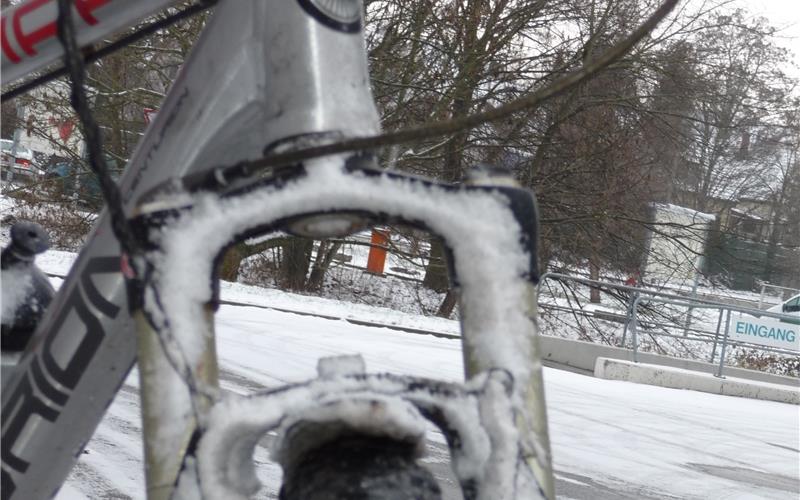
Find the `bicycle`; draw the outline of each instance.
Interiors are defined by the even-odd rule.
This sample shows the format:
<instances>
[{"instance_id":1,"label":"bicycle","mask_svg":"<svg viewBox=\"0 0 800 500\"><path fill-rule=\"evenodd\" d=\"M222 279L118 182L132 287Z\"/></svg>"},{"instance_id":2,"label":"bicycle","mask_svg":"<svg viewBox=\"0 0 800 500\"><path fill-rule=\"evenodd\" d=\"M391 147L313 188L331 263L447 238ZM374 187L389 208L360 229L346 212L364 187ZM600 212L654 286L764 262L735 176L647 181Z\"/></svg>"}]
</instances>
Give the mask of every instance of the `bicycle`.
<instances>
[{"instance_id":1,"label":"bicycle","mask_svg":"<svg viewBox=\"0 0 800 500\"><path fill-rule=\"evenodd\" d=\"M353 472L364 478L383 478L361 493L388 494L418 485L420 498L436 497L436 487L415 462L426 419L444 431L464 498L554 498L553 481L540 361L536 345L536 204L531 192L479 169L467 185L454 186L378 169L369 137L378 132L378 116L369 94L360 2L295 1L269 4L260 0L221 1L127 167L118 190L104 170L99 135L82 88L83 63L115 48L114 43L84 57L79 48L172 3L166 0L98 1L59 2L32 0L15 7L3 20L21 28L3 32L3 76L9 82L40 69L63 54L73 82L73 104L83 123L90 159L109 204L3 390L2 498L41 498L55 494L136 359L140 370L148 498L246 498L257 486L250 457L258 437L274 427L282 432L276 454L286 473L282 498L328 498L329 478ZM349 234L365 226L400 222L439 234L446 244L453 282L460 294L465 384L453 384L396 375L368 375L358 358L320 360L318 379L240 398L223 397L217 388L212 315L217 299L215 265L228 245L275 229L317 238ZM670 10L672 1L626 41L628 48ZM330 460L331 447L352 451L352 464L344 467ZM164 23L185 17L217 2L201 1L169 17ZM200 257L187 250L188 238L202 242ZM162 21L122 39L129 41L163 25ZM33 80L33 85L64 71L57 69ZM74 13L87 28L75 32ZM220 148L210 137L218 137L230 147ZM24 32L26 15L35 28ZM592 64L611 64L611 55Z\"/></svg>"}]
</instances>

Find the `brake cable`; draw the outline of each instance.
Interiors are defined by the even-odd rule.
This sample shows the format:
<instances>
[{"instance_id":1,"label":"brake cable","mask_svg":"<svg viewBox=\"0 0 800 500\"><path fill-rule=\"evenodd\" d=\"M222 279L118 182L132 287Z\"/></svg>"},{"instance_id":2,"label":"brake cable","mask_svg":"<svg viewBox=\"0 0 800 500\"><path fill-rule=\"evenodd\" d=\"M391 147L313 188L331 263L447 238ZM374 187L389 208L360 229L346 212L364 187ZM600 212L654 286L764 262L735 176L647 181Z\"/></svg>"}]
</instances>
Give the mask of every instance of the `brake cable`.
<instances>
[{"instance_id":1,"label":"brake cable","mask_svg":"<svg viewBox=\"0 0 800 500\"><path fill-rule=\"evenodd\" d=\"M126 216L119 187L111 176L103 154L101 132L90 108L85 89L85 64L77 43L71 9L72 0L57 0L58 9L57 28L57 36L64 49L65 66L70 78L70 101L78 116L87 147L89 166L97 178L108 209L112 231L120 245L123 257L127 257L135 276L126 276L126 280L133 284L131 293L142 295L130 304L138 303L146 320L155 332L167 360L174 370L185 382L191 394L195 396L201 392L182 350L176 348L176 340L172 335L168 322L156 320L142 302L152 269L148 265L144 258L144 244L137 239L136 234ZM154 298L152 302L157 309L163 310L158 291L155 287L150 287ZM197 415L197 409L192 396L192 410Z\"/></svg>"}]
</instances>

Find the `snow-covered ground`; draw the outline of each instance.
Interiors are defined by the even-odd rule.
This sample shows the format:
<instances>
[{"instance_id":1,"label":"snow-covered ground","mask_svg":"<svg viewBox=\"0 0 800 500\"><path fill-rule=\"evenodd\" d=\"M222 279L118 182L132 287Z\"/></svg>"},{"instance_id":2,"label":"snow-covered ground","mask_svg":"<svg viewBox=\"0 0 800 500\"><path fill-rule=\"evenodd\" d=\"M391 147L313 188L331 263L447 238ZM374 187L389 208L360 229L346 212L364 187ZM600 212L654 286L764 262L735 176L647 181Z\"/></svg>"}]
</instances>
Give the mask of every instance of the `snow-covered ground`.
<instances>
[{"instance_id":1,"label":"snow-covered ground","mask_svg":"<svg viewBox=\"0 0 800 500\"><path fill-rule=\"evenodd\" d=\"M560 498L745 498L796 499L800 493L799 461L800 419L798 406L596 379L563 371L546 369L545 376L553 451ZM455 380L461 377L462 366L459 341L372 327L254 307L223 306L216 319L224 389L242 393L313 377L318 357L361 352L370 371L386 371ZM137 381L135 373L130 376L57 499L144 498ZM281 470L269 462L266 449L258 447L255 456L260 477L265 486L258 498L275 498ZM223 290L223 299L249 302L266 306L276 306L274 293L229 287ZM432 434L430 465L441 468L443 437ZM339 317L354 313L350 305L327 301L328 312L339 310ZM286 297L276 305L302 307L304 297ZM306 311L317 312L324 300L306 302Z\"/></svg>"},{"instance_id":2,"label":"snow-covered ground","mask_svg":"<svg viewBox=\"0 0 800 500\"><path fill-rule=\"evenodd\" d=\"M693 498L798 498L800 491L800 413L797 406L596 379L546 368L545 377L554 461L557 472L557 489L561 498ZM243 393L313 377L318 357L358 352L364 354L369 371L386 371L454 380L461 378L462 365L459 340L420 335L285 312L312 313L345 319L357 319L447 333L458 332L458 322L414 315L393 310L292 294L238 284L223 284L223 299L253 305L221 307L217 327L223 389ZM145 498L136 373L129 377L57 499L62 500L106 498ZM259 475L265 486L258 498L274 498L280 479L280 468L269 462L266 448L258 447L255 454ZM38 258L39 265L50 273L66 274L75 255L51 251ZM428 463L440 476L446 461L442 436L432 432Z\"/></svg>"}]
</instances>

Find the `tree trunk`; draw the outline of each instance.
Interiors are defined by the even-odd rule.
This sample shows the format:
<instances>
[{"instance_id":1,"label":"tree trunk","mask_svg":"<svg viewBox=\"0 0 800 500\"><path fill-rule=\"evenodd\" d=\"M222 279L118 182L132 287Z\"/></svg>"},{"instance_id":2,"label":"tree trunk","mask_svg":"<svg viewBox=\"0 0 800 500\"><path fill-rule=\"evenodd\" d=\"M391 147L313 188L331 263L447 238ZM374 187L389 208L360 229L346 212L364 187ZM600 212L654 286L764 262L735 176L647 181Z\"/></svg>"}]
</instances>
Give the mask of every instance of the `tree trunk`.
<instances>
[{"instance_id":1,"label":"tree trunk","mask_svg":"<svg viewBox=\"0 0 800 500\"><path fill-rule=\"evenodd\" d=\"M794 176L793 169L797 169L797 163L791 165L787 165L779 190L773 199L770 220L765 263L762 279L767 282L771 282L777 264L775 261L777 254L781 229L784 221L785 209L792 202L789 195L790 185Z\"/></svg>"},{"instance_id":2,"label":"tree trunk","mask_svg":"<svg viewBox=\"0 0 800 500\"><path fill-rule=\"evenodd\" d=\"M449 279L447 273L447 269L446 260L443 242L438 238L433 238L430 243L431 247L429 260L426 268L426 272L423 281L423 286L441 293L447 291L449 287Z\"/></svg>"},{"instance_id":3,"label":"tree trunk","mask_svg":"<svg viewBox=\"0 0 800 500\"><path fill-rule=\"evenodd\" d=\"M9 139L13 137L15 128L19 125L18 122L16 105L19 100L13 100L11 101L2 103L1 112L0 125L2 128L1 132L2 138L6 138Z\"/></svg>"},{"instance_id":4,"label":"tree trunk","mask_svg":"<svg viewBox=\"0 0 800 500\"><path fill-rule=\"evenodd\" d=\"M235 282L237 281L241 262L244 257L243 249L246 245L240 243L229 248L225 253L219 265L218 272L219 279L226 281Z\"/></svg>"},{"instance_id":5,"label":"tree trunk","mask_svg":"<svg viewBox=\"0 0 800 500\"><path fill-rule=\"evenodd\" d=\"M249 257L263 252L271 248L279 246L284 247L289 238L272 238L254 245L249 245L243 242L241 242L228 249L219 264L218 273L219 279L233 282L237 281L241 265L241 261Z\"/></svg>"},{"instance_id":6,"label":"tree trunk","mask_svg":"<svg viewBox=\"0 0 800 500\"><path fill-rule=\"evenodd\" d=\"M783 216L782 204L783 202L783 196L781 196L778 202L774 203L775 208L770 219L771 223L770 225L765 258L765 262L762 279L767 282L771 282L775 269L775 259L777 254L779 239L779 233ZM781 195L785 194L782 191Z\"/></svg>"},{"instance_id":7,"label":"tree trunk","mask_svg":"<svg viewBox=\"0 0 800 500\"><path fill-rule=\"evenodd\" d=\"M307 290L312 291L317 291L321 288L324 281L325 275L331 264L333 259L342 246L342 242L336 242L331 244L323 241L320 244L314 264L306 286Z\"/></svg>"},{"instance_id":8,"label":"tree trunk","mask_svg":"<svg viewBox=\"0 0 800 500\"><path fill-rule=\"evenodd\" d=\"M301 291L305 290L306 284L306 275L310 265L314 239L295 237L289 239L283 246L283 259L281 271L281 286L287 290Z\"/></svg>"},{"instance_id":9,"label":"tree trunk","mask_svg":"<svg viewBox=\"0 0 800 500\"><path fill-rule=\"evenodd\" d=\"M457 294L452 290L454 289L449 289L438 309L436 316L444 318L450 318L457 303Z\"/></svg>"}]
</instances>

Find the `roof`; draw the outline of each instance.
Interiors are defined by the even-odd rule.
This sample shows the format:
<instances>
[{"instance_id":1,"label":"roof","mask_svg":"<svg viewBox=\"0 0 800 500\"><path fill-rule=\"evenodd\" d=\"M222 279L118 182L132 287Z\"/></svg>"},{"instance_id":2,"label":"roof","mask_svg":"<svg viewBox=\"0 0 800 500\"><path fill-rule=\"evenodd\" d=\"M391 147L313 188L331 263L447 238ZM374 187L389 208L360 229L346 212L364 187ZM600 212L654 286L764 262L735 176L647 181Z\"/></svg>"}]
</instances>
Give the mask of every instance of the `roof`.
<instances>
[{"instance_id":1,"label":"roof","mask_svg":"<svg viewBox=\"0 0 800 500\"><path fill-rule=\"evenodd\" d=\"M708 222L712 222L717 219L715 215L702 212L686 207L671 204L661 203L653 203L650 205L658 211L689 217L695 220L703 220Z\"/></svg>"}]
</instances>

